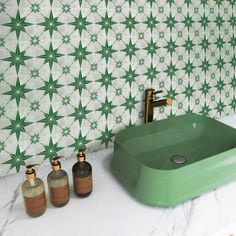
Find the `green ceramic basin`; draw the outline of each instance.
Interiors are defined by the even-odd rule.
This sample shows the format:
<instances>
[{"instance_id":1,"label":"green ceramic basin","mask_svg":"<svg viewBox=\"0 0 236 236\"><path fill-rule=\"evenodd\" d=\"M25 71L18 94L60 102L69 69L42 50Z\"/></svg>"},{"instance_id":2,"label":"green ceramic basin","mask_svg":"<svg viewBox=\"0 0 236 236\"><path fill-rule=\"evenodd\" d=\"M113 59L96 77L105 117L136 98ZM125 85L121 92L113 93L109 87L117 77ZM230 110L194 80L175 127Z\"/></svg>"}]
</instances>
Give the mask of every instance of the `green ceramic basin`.
<instances>
[{"instance_id":1,"label":"green ceramic basin","mask_svg":"<svg viewBox=\"0 0 236 236\"><path fill-rule=\"evenodd\" d=\"M129 192L142 202L151 205L165 207L172 206L197 196L204 192L211 190L232 180L236 179L236 129L228 126L214 119L194 114L190 114L157 121L139 126L128 128L119 132L115 137L114 154L111 163L112 171Z\"/></svg>"}]
</instances>

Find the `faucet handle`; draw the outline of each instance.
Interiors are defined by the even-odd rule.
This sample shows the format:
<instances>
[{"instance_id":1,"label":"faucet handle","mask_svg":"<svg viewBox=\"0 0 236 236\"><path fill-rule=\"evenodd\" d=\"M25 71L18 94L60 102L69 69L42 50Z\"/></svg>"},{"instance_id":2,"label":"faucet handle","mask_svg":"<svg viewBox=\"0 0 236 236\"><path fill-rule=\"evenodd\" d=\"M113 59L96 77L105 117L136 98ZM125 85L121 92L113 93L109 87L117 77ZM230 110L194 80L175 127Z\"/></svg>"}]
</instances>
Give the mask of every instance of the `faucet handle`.
<instances>
[{"instance_id":1,"label":"faucet handle","mask_svg":"<svg viewBox=\"0 0 236 236\"><path fill-rule=\"evenodd\" d=\"M157 90L159 91L153 91L153 95L158 94L164 92L161 90Z\"/></svg>"}]
</instances>

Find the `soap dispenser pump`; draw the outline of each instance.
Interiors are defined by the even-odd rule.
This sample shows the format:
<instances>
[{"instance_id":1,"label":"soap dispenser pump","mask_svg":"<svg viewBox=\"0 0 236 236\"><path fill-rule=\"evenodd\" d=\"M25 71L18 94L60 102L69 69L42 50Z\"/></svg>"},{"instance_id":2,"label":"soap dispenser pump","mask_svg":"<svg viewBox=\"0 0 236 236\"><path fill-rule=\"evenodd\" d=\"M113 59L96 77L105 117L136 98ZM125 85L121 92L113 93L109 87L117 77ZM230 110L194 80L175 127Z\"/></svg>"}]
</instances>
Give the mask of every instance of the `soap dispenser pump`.
<instances>
[{"instance_id":1,"label":"soap dispenser pump","mask_svg":"<svg viewBox=\"0 0 236 236\"><path fill-rule=\"evenodd\" d=\"M37 217L42 215L45 211L47 207L46 199L45 194L45 189L43 181L39 178L36 177L36 173L34 167L39 164L34 164L30 165L27 165L26 168L27 169L25 173L26 175L26 179L23 183L21 188L24 200L25 208L27 214L32 217Z\"/></svg>"},{"instance_id":2,"label":"soap dispenser pump","mask_svg":"<svg viewBox=\"0 0 236 236\"><path fill-rule=\"evenodd\" d=\"M52 170L48 175L47 178L49 193L51 204L57 207L61 207L65 205L69 202L70 195L69 186L68 175L65 171L61 169L61 164L59 160L60 160L61 156L57 156L59 157L54 157L51 162Z\"/></svg>"},{"instance_id":3,"label":"soap dispenser pump","mask_svg":"<svg viewBox=\"0 0 236 236\"><path fill-rule=\"evenodd\" d=\"M86 197L91 193L93 188L92 173L92 168L90 164L86 161L85 162L86 157L84 151L85 150L79 150L78 154L77 155L77 163L74 164L72 169L74 185L74 190L77 196L78 195L80 197Z\"/></svg>"}]
</instances>

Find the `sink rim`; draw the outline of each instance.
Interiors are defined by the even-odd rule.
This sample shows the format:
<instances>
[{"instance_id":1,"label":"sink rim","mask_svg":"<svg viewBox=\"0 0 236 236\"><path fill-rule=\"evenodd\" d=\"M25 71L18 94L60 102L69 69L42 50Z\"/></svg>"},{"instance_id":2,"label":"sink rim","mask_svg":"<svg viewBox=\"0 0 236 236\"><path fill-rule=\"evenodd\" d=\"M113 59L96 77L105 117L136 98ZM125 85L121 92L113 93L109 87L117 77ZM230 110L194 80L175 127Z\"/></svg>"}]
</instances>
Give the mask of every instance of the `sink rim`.
<instances>
[{"instance_id":1,"label":"sink rim","mask_svg":"<svg viewBox=\"0 0 236 236\"><path fill-rule=\"evenodd\" d=\"M171 120L180 119L186 117L191 117L199 119L204 119L208 122L213 122L216 124L220 125L221 127L224 126L233 130L235 130L235 134L236 133L236 129L235 128L230 126L215 119L207 116L194 113L191 114L185 114L178 116L169 117L165 119L151 122L146 124L142 124L137 126L131 127L125 128L127 129L122 130L116 134L115 139L114 141L119 145L133 158L139 162L146 167L155 170L167 172L172 171L170 172L176 171L180 171L184 168L188 168L192 166L192 165L196 165L206 161L206 160L210 159L221 158L218 156L224 156L227 152L235 150L236 152L236 147L231 148L217 153L213 155L208 156L204 158L194 162L188 163L188 161L184 164L179 164L182 165L177 168L169 169L162 169L154 167L152 167L138 158L135 157L136 154L133 154L131 150L125 146L125 143L120 143L119 137L127 133L130 133L130 130L135 129L142 129L146 127L156 126L163 122L168 122L168 120L173 119ZM158 153L158 151L160 149L156 149Z\"/></svg>"}]
</instances>

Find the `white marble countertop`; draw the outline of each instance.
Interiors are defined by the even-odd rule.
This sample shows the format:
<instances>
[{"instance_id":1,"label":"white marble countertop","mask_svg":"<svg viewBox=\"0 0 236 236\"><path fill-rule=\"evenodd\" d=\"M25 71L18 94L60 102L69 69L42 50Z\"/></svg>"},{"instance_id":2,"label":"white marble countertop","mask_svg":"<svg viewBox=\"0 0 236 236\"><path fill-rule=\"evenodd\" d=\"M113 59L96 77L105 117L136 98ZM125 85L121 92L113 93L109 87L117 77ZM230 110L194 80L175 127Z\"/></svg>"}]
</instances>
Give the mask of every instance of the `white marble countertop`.
<instances>
[{"instance_id":1,"label":"white marble countertop","mask_svg":"<svg viewBox=\"0 0 236 236\"><path fill-rule=\"evenodd\" d=\"M185 203L172 208L158 208L145 205L139 202L128 193L112 175L109 167L109 163L112 157L113 149L109 149L91 153L87 153L87 160L91 163L93 168L94 188L92 193L89 197L82 199L75 196L72 190L72 183L71 168L77 159L70 159L63 162L62 166L68 173L70 178L71 196L70 202L65 206L61 208L53 207L48 200L48 208L43 216L36 218L31 218L25 213L21 191L21 185L25 178L24 173L4 177L0 179L0 236L26 236L30 235L37 236L47 235L68 236L72 235L95 236L206 236L236 236L236 181L230 183L213 191L204 194L199 197ZM37 171L37 175L44 180L46 188L47 198L48 196L46 177L50 170L50 166L42 166ZM236 127L236 115L219 119L223 122Z\"/></svg>"}]
</instances>

